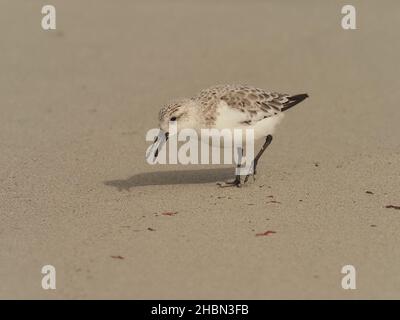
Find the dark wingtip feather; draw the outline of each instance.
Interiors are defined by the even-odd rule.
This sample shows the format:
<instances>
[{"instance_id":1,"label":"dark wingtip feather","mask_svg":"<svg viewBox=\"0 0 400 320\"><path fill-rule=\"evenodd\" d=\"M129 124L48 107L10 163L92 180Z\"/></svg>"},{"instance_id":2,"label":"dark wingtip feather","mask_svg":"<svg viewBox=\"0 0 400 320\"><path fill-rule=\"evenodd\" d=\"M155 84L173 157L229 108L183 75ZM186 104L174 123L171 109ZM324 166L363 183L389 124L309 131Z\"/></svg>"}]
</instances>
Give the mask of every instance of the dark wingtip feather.
<instances>
[{"instance_id":1,"label":"dark wingtip feather","mask_svg":"<svg viewBox=\"0 0 400 320\"><path fill-rule=\"evenodd\" d=\"M284 106L281 110L281 111L285 111L296 105L304 100L310 96L306 93L302 94L300 94L288 97L289 101L284 104Z\"/></svg>"}]
</instances>

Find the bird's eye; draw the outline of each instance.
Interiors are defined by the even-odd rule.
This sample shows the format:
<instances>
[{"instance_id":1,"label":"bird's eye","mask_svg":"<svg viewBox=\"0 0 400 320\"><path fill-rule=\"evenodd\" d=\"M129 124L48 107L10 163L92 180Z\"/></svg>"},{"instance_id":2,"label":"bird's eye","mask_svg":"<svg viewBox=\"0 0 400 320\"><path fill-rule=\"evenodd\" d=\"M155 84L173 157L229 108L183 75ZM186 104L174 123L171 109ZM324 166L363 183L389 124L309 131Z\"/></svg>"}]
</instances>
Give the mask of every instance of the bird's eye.
<instances>
[{"instance_id":1,"label":"bird's eye","mask_svg":"<svg viewBox=\"0 0 400 320\"><path fill-rule=\"evenodd\" d=\"M171 117L170 120L171 121L176 121L177 118L174 116L175 117Z\"/></svg>"}]
</instances>

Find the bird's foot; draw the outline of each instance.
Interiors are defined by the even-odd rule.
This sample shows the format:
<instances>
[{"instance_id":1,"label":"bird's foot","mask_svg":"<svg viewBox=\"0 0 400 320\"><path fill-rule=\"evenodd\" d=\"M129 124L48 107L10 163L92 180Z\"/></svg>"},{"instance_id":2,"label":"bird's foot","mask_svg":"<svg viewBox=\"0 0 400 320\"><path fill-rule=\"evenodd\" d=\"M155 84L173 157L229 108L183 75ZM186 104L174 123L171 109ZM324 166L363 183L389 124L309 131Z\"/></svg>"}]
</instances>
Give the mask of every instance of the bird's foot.
<instances>
[{"instance_id":1,"label":"bird's foot","mask_svg":"<svg viewBox=\"0 0 400 320\"><path fill-rule=\"evenodd\" d=\"M232 187L237 186L235 187L239 187L243 186L241 184L240 176L237 176L235 179L224 182L218 182L217 185L219 185L221 187Z\"/></svg>"},{"instance_id":2,"label":"bird's foot","mask_svg":"<svg viewBox=\"0 0 400 320\"><path fill-rule=\"evenodd\" d=\"M257 163L254 164L253 162L253 166L252 164L253 168L252 173L247 174L244 179L244 182L242 183L246 184L250 176L254 177L253 178L253 182L257 181L256 180L256 165Z\"/></svg>"},{"instance_id":3,"label":"bird's foot","mask_svg":"<svg viewBox=\"0 0 400 320\"><path fill-rule=\"evenodd\" d=\"M243 184L246 184L250 176L254 177L253 178L253 182L257 181L256 180L256 176L254 172L253 174L249 174L245 176Z\"/></svg>"}]
</instances>

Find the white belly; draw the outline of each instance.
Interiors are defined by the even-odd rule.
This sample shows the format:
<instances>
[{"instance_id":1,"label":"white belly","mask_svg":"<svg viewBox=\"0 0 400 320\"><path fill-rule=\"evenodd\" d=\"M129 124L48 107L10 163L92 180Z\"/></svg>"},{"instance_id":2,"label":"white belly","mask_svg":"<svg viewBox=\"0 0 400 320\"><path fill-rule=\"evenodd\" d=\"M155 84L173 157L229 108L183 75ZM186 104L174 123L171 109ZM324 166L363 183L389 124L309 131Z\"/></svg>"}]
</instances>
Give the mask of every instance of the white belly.
<instances>
[{"instance_id":1,"label":"white belly","mask_svg":"<svg viewBox=\"0 0 400 320\"><path fill-rule=\"evenodd\" d=\"M257 121L253 121L249 124L244 123L244 121L250 120L248 112L242 112L238 109L230 108L223 100L219 105L217 110L218 114L215 125L215 128L220 130L225 129L233 130L234 129L241 129L244 131L248 129L254 130L254 139L257 140L273 134L277 126L285 115L281 112L273 116L264 119L260 116L261 119Z\"/></svg>"}]
</instances>

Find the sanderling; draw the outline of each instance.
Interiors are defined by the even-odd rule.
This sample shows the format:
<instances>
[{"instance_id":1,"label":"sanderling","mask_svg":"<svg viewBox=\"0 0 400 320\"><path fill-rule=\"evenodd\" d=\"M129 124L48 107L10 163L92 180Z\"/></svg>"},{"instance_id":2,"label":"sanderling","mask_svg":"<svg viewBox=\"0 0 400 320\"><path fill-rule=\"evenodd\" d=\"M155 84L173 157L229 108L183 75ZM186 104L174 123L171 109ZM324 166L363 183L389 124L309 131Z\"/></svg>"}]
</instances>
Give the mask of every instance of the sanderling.
<instances>
[{"instance_id":1,"label":"sanderling","mask_svg":"<svg viewBox=\"0 0 400 320\"><path fill-rule=\"evenodd\" d=\"M292 95L266 91L262 89L244 85L219 85L201 91L195 97L176 100L162 107L159 113L159 126L163 133L155 141L154 156L156 158L162 146L168 139L168 126L170 121L176 122L178 132L183 129L193 129L199 132L203 128L228 129L232 130L237 128L244 129L249 128L254 130L254 139L257 140L264 137L265 141L261 149L253 159L253 177L255 176L257 164L260 158L272 140L272 135L277 125L282 119L284 115L283 112L289 109L307 98L309 94L302 94ZM236 186L241 186L241 176L236 173L235 180L225 183L225 186L231 185ZM244 183L248 182L249 174L244 177Z\"/></svg>"}]
</instances>

